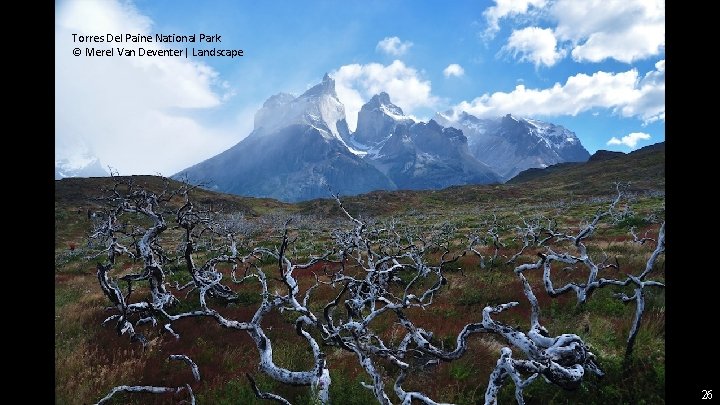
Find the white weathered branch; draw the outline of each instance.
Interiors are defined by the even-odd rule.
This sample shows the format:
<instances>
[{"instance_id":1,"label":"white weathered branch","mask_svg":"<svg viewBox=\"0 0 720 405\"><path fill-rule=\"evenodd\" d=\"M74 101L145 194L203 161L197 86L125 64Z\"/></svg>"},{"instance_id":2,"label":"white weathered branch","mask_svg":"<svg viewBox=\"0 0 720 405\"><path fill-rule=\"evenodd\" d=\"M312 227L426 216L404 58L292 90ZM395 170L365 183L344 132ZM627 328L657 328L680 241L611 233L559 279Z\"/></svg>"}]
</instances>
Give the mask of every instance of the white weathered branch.
<instances>
[{"instance_id":1,"label":"white weathered branch","mask_svg":"<svg viewBox=\"0 0 720 405\"><path fill-rule=\"evenodd\" d=\"M200 381L200 376L198 367L196 363L186 355L170 355L169 358L171 360L178 360L183 361L191 367L191 370L194 377L196 381Z\"/></svg>"},{"instance_id":2,"label":"white weathered branch","mask_svg":"<svg viewBox=\"0 0 720 405\"><path fill-rule=\"evenodd\" d=\"M195 399L191 389L187 386L177 387L174 388L170 387L142 386L132 386L122 385L113 388L107 395L96 403L96 405L100 405L105 403L110 400L112 396L120 392L139 393L145 393L160 394L173 393L177 394L183 390L188 390L191 399L191 403L195 404Z\"/></svg>"},{"instance_id":3,"label":"white weathered branch","mask_svg":"<svg viewBox=\"0 0 720 405\"><path fill-rule=\"evenodd\" d=\"M284 398L276 394L261 391L257 386L255 381L250 374L246 374L246 378L247 377L256 396L261 399L265 399L274 401L280 403L284 405L293 405Z\"/></svg>"},{"instance_id":4,"label":"white weathered branch","mask_svg":"<svg viewBox=\"0 0 720 405\"><path fill-rule=\"evenodd\" d=\"M544 249L537 261L514 267L531 308L529 330L523 331L493 319L496 314L514 308L519 302L484 307L480 321L463 326L456 337L454 349L437 343L431 331L416 326L409 315L413 308L426 309L447 283L444 272L469 251L485 259L475 246L479 243L495 248L490 263L494 264L504 246L496 216L483 237L471 236L469 248L457 254L450 253L456 228L450 223L425 231L414 229L401 230L395 221L384 224L354 218L334 195L342 213L352 222L352 229L331 231L334 246L302 263L294 260L296 237L289 237L289 220L285 221L280 244L273 249L242 244L250 253L241 257L235 235L228 226L218 223L214 212L197 208L190 199L187 186L154 194L129 183L125 195L115 186L110 199L114 206L93 235L107 241L109 265L98 265L98 281L116 313L103 322L117 321L118 334L128 333L133 339L145 340L135 329L139 324L159 324L178 340L173 324L192 317L212 318L217 326L249 334L257 349L259 370L274 380L286 384L310 387L314 400L329 404L330 368L322 345L330 345L353 353L372 382L365 385L382 405L391 403L379 361L399 371L391 390L403 404L439 404L422 392L403 390L405 378L440 363L457 360L467 352L470 337L480 332L500 336L507 342L491 375L485 395L486 403L496 403L498 391L507 380L514 382L516 400L523 403L523 390L541 375L549 382L567 390L577 388L587 373L603 375L584 341L575 334L551 335L541 324L540 304L523 272L542 271L544 290L552 297L573 291L581 303L586 301L595 289L610 286L634 287L633 296L619 296L625 302L636 302L636 313L626 350L630 354L644 311L644 287L665 287L659 281L647 280L664 248L664 223L660 229L656 248L640 276L629 275L624 281L598 277L602 270L619 267L619 263L609 264L607 257L597 265L589 255L585 243L601 225L602 218L612 217L622 194L618 185L618 195L606 210L599 211L575 233L557 231L551 220L544 228L537 219L517 228L516 240L521 237L524 246L505 263L513 263L533 247ZM160 237L167 228L164 206L174 196L183 196L186 202L174 212L176 228L183 231L183 242L177 251L193 281L184 286L174 285L179 290L190 287L197 302L194 309L179 313L172 311L177 299L167 291L163 266L169 259L161 248ZM273 362L273 343L262 326L264 317L274 311L292 315L296 331L313 356L313 366L303 370L290 370ZM262 300L250 319L230 319L213 307L219 302L237 302L239 296L223 280L228 278L222 267L229 266L231 282L238 285L254 277ZM142 259L142 271L119 278L128 284L126 296L107 274L115 260L121 254ZM396 344L394 338L385 340L372 330L378 318L392 315L403 328L404 337ZM588 270L588 280L555 287L552 276L554 264L568 268ZM177 387L117 386L102 402L118 392L178 392L185 389L194 403L191 386ZM327 264L333 273L313 274L316 281L303 291L296 275L318 264ZM340 291L317 312L313 293L321 284ZM150 289L149 299L128 303L134 284L147 283ZM287 404L287 400L276 394L260 391L251 375L246 375L257 397ZM138 213L150 225L129 227L118 219L125 213ZM171 355L169 360L181 360L190 366L195 380L200 381L198 366L186 355ZM132 254L119 239L133 237L132 247L138 251ZM569 242L572 253L558 249L555 245ZM440 261L428 262L428 254L441 253ZM654 240L646 237L640 240L632 229L633 239L639 243ZM244 273L239 280L235 273L241 264ZM267 259L277 264L267 271ZM513 358L511 348L517 349Z\"/></svg>"}]
</instances>

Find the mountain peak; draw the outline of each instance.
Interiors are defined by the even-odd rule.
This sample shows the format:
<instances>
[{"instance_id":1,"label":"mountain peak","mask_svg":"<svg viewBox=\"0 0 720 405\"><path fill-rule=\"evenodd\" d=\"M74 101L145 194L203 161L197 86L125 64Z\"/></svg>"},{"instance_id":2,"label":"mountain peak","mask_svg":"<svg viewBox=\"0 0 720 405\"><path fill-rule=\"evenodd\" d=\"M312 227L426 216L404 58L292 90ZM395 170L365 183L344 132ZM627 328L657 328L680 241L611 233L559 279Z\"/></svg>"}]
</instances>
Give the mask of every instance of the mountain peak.
<instances>
[{"instance_id":1,"label":"mountain peak","mask_svg":"<svg viewBox=\"0 0 720 405\"><path fill-rule=\"evenodd\" d=\"M361 111L366 111L379 110L382 114L386 115L395 120L403 120L407 118L401 108L391 102L390 97L387 92L380 92L372 97L367 103L362 106Z\"/></svg>"},{"instance_id":2,"label":"mountain peak","mask_svg":"<svg viewBox=\"0 0 720 405\"><path fill-rule=\"evenodd\" d=\"M263 107L271 107L283 105L290 103L296 98L292 95L287 93L279 93L274 95L269 98L263 103Z\"/></svg>"},{"instance_id":3,"label":"mountain peak","mask_svg":"<svg viewBox=\"0 0 720 405\"><path fill-rule=\"evenodd\" d=\"M324 95L328 95L337 99L337 95L335 89L335 81L330 77L328 73L325 73L321 82L308 90L299 97L311 97Z\"/></svg>"},{"instance_id":4,"label":"mountain peak","mask_svg":"<svg viewBox=\"0 0 720 405\"><path fill-rule=\"evenodd\" d=\"M608 160L615 158L626 155L622 152L613 151L605 150L598 150L593 154L592 154L588 160L588 162L592 162Z\"/></svg>"},{"instance_id":5,"label":"mountain peak","mask_svg":"<svg viewBox=\"0 0 720 405\"><path fill-rule=\"evenodd\" d=\"M442 130L443 127L436 121L434 119L430 119L427 124L427 126L436 130Z\"/></svg>"},{"instance_id":6,"label":"mountain peak","mask_svg":"<svg viewBox=\"0 0 720 405\"><path fill-rule=\"evenodd\" d=\"M375 145L385 140L394 132L394 128L400 124L411 124L415 121L404 114L401 108L391 102L390 97L386 92L380 92L372 97L367 103L362 106L358 114L357 128L352 138L360 144L367 146Z\"/></svg>"},{"instance_id":7,"label":"mountain peak","mask_svg":"<svg viewBox=\"0 0 720 405\"><path fill-rule=\"evenodd\" d=\"M373 105L392 105L388 93L384 92L380 92L372 97L371 100L366 104Z\"/></svg>"},{"instance_id":8,"label":"mountain peak","mask_svg":"<svg viewBox=\"0 0 720 405\"><path fill-rule=\"evenodd\" d=\"M586 161L590 156L575 133L559 125L533 119L515 116L509 113L499 117L489 118L478 118L464 111L458 111L456 117L436 115L438 122L445 126L450 126L461 130L468 139L468 146L471 154L494 169L505 179L510 179L524 169L535 167L546 167L557 163Z\"/></svg>"},{"instance_id":9,"label":"mountain peak","mask_svg":"<svg viewBox=\"0 0 720 405\"><path fill-rule=\"evenodd\" d=\"M502 118L503 122L508 122L508 123L512 122L516 122L519 123L521 120L513 116L512 114L508 113Z\"/></svg>"},{"instance_id":10,"label":"mountain peak","mask_svg":"<svg viewBox=\"0 0 720 405\"><path fill-rule=\"evenodd\" d=\"M255 195L280 196L289 200L316 197L325 190L320 184L343 184L346 191L358 192L375 188L440 188L459 184L496 182L511 178L524 169L535 167L544 167L563 162L586 161L590 156L574 133L559 125L509 114L480 118L460 110L450 110L424 122L405 114L400 107L392 103L390 95L384 91L376 93L360 108L355 133L349 131L342 102L338 98L333 77L325 73L321 80L297 97L284 93L271 96L255 114L255 130L236 146L204 163L191 168L195 173L224 179L219 189L232 190L254 189ZM256 187L256 179L273 172L274 183ZM272 156L284 156L285 165L278 165ZM244 163L238 156L260 156ZM247 177L249 181L239 186L238 177ZM298 186L291 189L283 186L292 183Z\"/></svg>"},{"instance_id":11,"label":"mountain peak","mask_svg":"<svg viewBox=\"0 0 720 405\"><path fill-rule=\"evenodd\" d=\"M345 142L343 138L349 135L345 118L345 108L339 100L335 91L335 82L326 72L322 81L314 86L298 97L294 97L284 93L280 93L269 98L255 115L254 128L262 133L269 134L288 126L296 124L313 126L319 131L326 140L337 139L344 144Z\"/></svg>"}]
</instances>

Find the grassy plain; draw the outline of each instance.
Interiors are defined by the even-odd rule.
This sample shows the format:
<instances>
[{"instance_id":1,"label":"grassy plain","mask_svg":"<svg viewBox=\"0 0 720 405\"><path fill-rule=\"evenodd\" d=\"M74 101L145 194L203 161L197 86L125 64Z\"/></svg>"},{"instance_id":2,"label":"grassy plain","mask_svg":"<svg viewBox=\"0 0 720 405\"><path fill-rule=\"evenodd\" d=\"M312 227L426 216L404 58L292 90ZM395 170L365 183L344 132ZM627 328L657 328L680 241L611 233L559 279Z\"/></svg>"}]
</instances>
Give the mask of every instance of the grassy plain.
<instances>
[{"instance_id":1,"label":"grassy plain","mask_svg":"<svg viewBox=\"0 0 720 405\"><path fill-rule=\"evenodd\" d=\"M599 209L605 209L615 194L613 181L630 182L627 195L617 208L626 212L623 220L603 223L588 242L589 253L597 263L606 255L620 264L620 273L640 274L655 244L640 245L631 241L630 228L635 226L639 235L655 236L664 217L664 148L604 161L573 166L511 184L452 187L444 190L377 192L342 199L347 209L354 215L374 221L394 221L428 233L441 228L452 229L451 250L458 253L467 247L469 233L484 233L492 221L497 220L502 247L495 265L482 268L478 256L468 254L444 273L449 281L428 309L407 311L417 325L433 331L435 340L450 349L463 324L479 321L483 306L518 301L520 305L497 316L498 320L528 330L530 309L512 266L503 263L523 246L513 226L538 217L556 219L558 229L576 233ZM244 375L251 372L262 389L273 391L298 404L310 403L309 388L284 386L262 375L257 369L258 354L251 339L244 333L223 329L209 319L188 319L175 323L180 340L151 327L143 329L151 343L146 349L117 335L112 325L102 327L109 303L98 287L92 250L87 238L92 223L86 212L102 207L94 198L110 178L64 179L56 182L55 225L55 342L56 404L95 403L116 385L191 385L200 404L259 404ZM623 364L625 343L633 319L634 303L624 304L612 294L631 290L609 287L596 291L585 305L578 305L573 293L551 299L543 289L540 271L526 273L541 304L541 322L553 336L563 333L577 333L590 345L606 375L603 379L588 377L577 391L567 392L538 378L525 392L526 403L613 403L652 404L665 403L665 298L663 289L648 289L646 309L631 361ZM242 213L251 235L240 243L244 247L279 244L278 224L293 215L292 232L297 238L292 255L299 261L330 246L332 228L352 228L332 200L317 200L295 204L195 190L192 195L196 202L227 213ZM489 376L505 342L497 336L480 334L472 336L464 358L408 378L404 388L420 390L437 401L464 404L482 403ZM325 347L332 378L331 399L336 404L371 404L377 402L359 382L370 382L353 355L333 347ZM313 360L304 341L295 332L292 315L271 313L263 324L275 346L275 362L292 369L307 369ZM238 289L243 298L239 304L217 309L226 317L246 321L260 302L257 286L250 284ZM112 404L176 403L181 397L121 393ZM389 315L373 322L376 331L393 343L403 336L402 329ZM202 381L194 382L188 368L182 362L168 362L169 354L188 354L199 365ZM559 268L552 274L556 283L587 278L586 270L566 271ZM123 257L111 273L112 278L140 269L142 264ZM187 282L190 276L175 262L166 265L169 281ZM172 252L180 241L180 233L171 226L162 237L163 247ZM328 302L339 290L323 285L312 294L318 302ZM515 264L534 262L543 248L529 247ZM158 177L142 176L135 179L153 190L163 186ZM309 270L299 276L301 295L315 281ZM499 403L514 403L512 383L502 389ZM660 260L650 279L664 281L664 259ZM183 292L176 294L190 310L197 301ZM487 259L493 254L492 246L477 246ZM397 374L391 365L379 362L390 377ZM135 299L148 294L143 288L137 288Z\"/></svg>"}]
</instances>

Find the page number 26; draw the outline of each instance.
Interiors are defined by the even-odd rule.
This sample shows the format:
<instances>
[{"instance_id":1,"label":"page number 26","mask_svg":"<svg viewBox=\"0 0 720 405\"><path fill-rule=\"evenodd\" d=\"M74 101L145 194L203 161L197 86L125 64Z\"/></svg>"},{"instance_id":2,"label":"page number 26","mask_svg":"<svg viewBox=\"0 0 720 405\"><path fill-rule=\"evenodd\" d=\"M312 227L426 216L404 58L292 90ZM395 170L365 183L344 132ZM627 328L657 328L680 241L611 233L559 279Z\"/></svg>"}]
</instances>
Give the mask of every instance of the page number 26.
<instances>
[{"instance_id":1,"label":"page number 26","mask_svg":"<svg viewBox=\"0 0 720 405\"><path fill-rule=\"evenodd\" d=\"M712 399L712 390L702 390L703 396L702 394L702 398L703 400L708 399Z\"/></svg>"}]
</instances>

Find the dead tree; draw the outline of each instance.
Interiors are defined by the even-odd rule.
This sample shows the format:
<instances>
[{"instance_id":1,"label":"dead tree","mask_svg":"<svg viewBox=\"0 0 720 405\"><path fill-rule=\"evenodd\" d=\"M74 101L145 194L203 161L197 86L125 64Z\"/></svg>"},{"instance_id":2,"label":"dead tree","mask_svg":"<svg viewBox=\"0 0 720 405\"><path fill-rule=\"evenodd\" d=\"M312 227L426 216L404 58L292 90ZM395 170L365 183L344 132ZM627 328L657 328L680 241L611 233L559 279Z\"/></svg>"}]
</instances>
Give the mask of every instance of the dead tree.
<instances>
[{"instance_id":1,"label":"dead tree","mask_svg":"<svg viewBox=\"0 0 720 405\"><path fill-rule=\"evenodd\" d=\"M478 245L488 246L492 245L494 252L490 260L489 267L494 267L496 263L500 249L506 247L500 240L500 227L497 220L497 216L493 214L493 221L488 225L486 230L484 233L480 232L473 233L468 236L469 241L468 250L480 258L480 267L484 269L486 267L484 254L474 247Z\"/></svg>"},{"instance_id":2,"label":"dead tree","mask_svg":"<svg viewBox=\"0 0 720 405\"><path fill-rule=\"evenodd\" d=\"M636 309L632 327L628 335L625 357L627 359L632 355L635 339L637 335L645 308L645 295L644 288L648 286L652 286L664 288L664 284L657 281L646 280L647 277L653 270L660 254L664 253L665 245L665 223L663 222L660 228L657 240L645 237L638 241L636 237L636 242L642 244L650 239L656 243L656 247L647 261L645 268L641 274L637 277L630 275L622 282L614 282L610 284L626 286L629 285L634 285L634 293L631 297L623 293L617 293L616 296L626 303L635 301L636 305Z\"/></svg>"},{"instance_id":3,"label":"dead tree","mask_svg":"<svg viewBox=\"0 0 720 405\"><path fill-rule=\"evenodd\" d=\"M537 376L542 375L548 381L568 390L576 389L581 383L586 371L602 377L603 373L595 362L595 357L580 337L574 334L564 334L550 338L548 332L539 322L540 309L536 298L528 281L521 272L516 272L523 284L525 294L531 305L531 327L527 334L491 320L490 315L518 305L517 302L491 307L486 307L483 311L483 321L481 325L486 329L502 335L528 358L520 361L511 358L512 351L507 347L503 348L495 369L491 375L485 397L485 403L496 403L498 391L508 376L515 382L515 396L519 404L524 403L522 392ZM524 380L521 373L530 375Z\"/></svg>"},{"instance_id":4,"label":"dead tree","mask_svg":"<svg viewBox=\"0 0 720 405\"><path fill-rule=\"evenodd\" d=\"M115 307L119 313L106 319L103 324L115 319L118 335L128 333L132 341L139 341L145 346L148 340L141 334L135 331L137 324L150 322L155 326L157 314L165 308L174 304L178 301L167 288L163 269L158 240L168 226L159 206L172 198L174 193L169 191L167 181L163 191L158 194L146 190L133 182L132 178L122 181L117 178L114 186L103 199L111 207L102 215L96 216L103 219L89 237L106 241L107 264L97 264L97 275L102 290ZM118 279L126 283L127 294L123 295L115 280L111 279L108 275L118 256L124 254L142 261L143 265L141 272L124 275ZM150 292L150 298L131 304L126 303L133 291L133 283L147 282ZM131 239L137 253L132 253L118 240L124 236ZM133 225L120 220L127 215L129 221L146 222L147 226Z\"/></svg>"},{"instance_id":5,"label":"dead tree","mask_svg":"<svg viewBox=\"0 0 720 405\"><path fill-rule=\"evenodd\" d=\"M365 385L382 405L391 403L390 395L376 364L380 358L400 369L392 390L402 404L409 404L413 400L428 404L437 404L423 392L408 392L401 386L409 374L460 358L466 352L468 336L477 333L490 333L499 335L521 351L528 358L523 360L509 360L509 349L503 350L502 366L490 382L485 403L492 403L499 388L508 372L507 365L512 364L515 369L531 376L522 383L517 383L518 399L522 402L522 389L538 375L542 375L551 382L565 389L574 389L580 384L586 371L603 374L594 362L594 357L580 337L573 335L561 335L555 338L547 337L547 331L539 325L537 301L526 281L526 294L533 305L532 329L527 335L509 326L493 320L491 315L516 306L517 302L484 308L482 322L467 325L458 333L455 350L446 350L433 343L432 332L416 326L407 312L413 308L426 308L447 282L442 271L466 253L451 255L448 249L444 251L437 266L428 264L424 258L427 247L424 243L408 243L401 238L372 240L365 224L348 213L336 196L340 209L355 225L353 231L335 232L336 246L340 247L341 269L333 278L332 283L342 285L341 293L325 307L324 337L327 343L355 353L359 362L373 382ZM372 322L384 313L393 314L406 333L403 339L394 347L372 331ZM429 287L419 287L424 279L434 280ZM335 314L341 303L345 309L345 314ZM384 246L382 255L377 252L376 246ZM410 280L403 283L401 275Z\"/></svg>"},{"instance_id":6,"label":"dead tree","mask_svg":"<svg viewBox=\"0 0 720 405\"><path fill-rule=\"evenodd\" d=\"M505 264L512 264L529 248L533 246L542 246L549 240L553 238L553 234L545 230L550 229L554 229L553 221L547 220L548 224L546 226L542 226L543 218L534 218L529 221L525 219L523 219L524 226L515 226L516 238L522 239L523 245L520 250L513 255Z\"/></svg>"},{"instance_id":7,"label":"dead tree","mask_svg":"<svg viewBox=\"0 0 720 405\"><path fill-rule=\"evenodd\" d=\"M605 210L599 210L594 217L575 234L560 232L550 227L541 230L547 237L538 241L535 246L544 246L548 241L561 242L567 241L575 251L574 253L567 251L558 253L548 246L544 252L538 252L539 260L534 263L524 264L516 267L515 272L519 275L528 270L543 269L543 281L546 292L552 297L556 297L571 291L575 292L579 304L584 304L596 289L608 286L633 286L634 294L629 296L624 293L614 294L624 302L636 302L635 316L627 341L625 356L626 361L632 355L633 347L645 307L645 287L654 287L665 288L664 283L645 279L653 271L658 258L665 250L665 222L660 227L657 240L649 237L638 238L634 228L629 229L634 242L642 245L647 242L655 242L656 247L647 261L644 270L637 276L630 274L624 279L606 278L600 276L601 271L608 269L619 270L620 265L616 259L614 263L609 263L606 255L601 263L596 263L589 254L585 243L593 234L603 218L613 218L615 214L614 209L622 198L623 193L618 185L618 193L616 197ZM556 287L552 280L552 270L554 262L567 266L580 265L588 271L587 280L581 283L569 282L560 287ZM532 234L537 235L537 231L533 229Z\"/></svg>"},{"instance_id":8,"label":"dead tree","mask_svg":"<svg viewBox=\"0 0 720 405\"><path fill-rule=\"evenodd\" d=\"M183 386L175 387L151 386L131 386L123 385L114 387L106 396L98 401L95 405L100 405L107 402L116 394L120 392L139 393L165 394L169 393L178 394L183 391L187 391L189 397L188 404L195 405L195 398L191 387L188 383ZM170 355L168 360L181 360L190 366L194 377L196 381L200 381L200 375L197 365L188 357L184 355Z\"/></svg>"},{"instance_id":9,"label":"dead tree","mask_svg":"<svg viewBox=\"0 0 720 405\"><path fill-rule=\"evenodd\" d=\"M350 214L336 195L336 203L353 226L332 231L332 246L323 253L299 262L292 257L290 222L286 221L278 243L274 248L256 247L239 254L236 232L224 226L211 211L198 208L190 198L191 187L184 185L170 192L168 185L160 194L152 193L127 181L122 192L119 181L106 200L111 204L92 236L106 239L107 262L98 264L99 285L117 312L104 322L115 321L119 335L128 333L132 340L147 341L136 329L143 324L159 325L177 339L183 338L172 326L186 318L212 318L218 326L250 335L258 353L258 370L282 384L310 387L314 400L329 404L330 366L322 347L331 346L352 353L370 380L364 384L381 404L402 403L438 404L425 393L402 388L406 379L421 370L431 370L442 362L454 362L467 352L469 338L476 333L490 333L507 342L489 379L484 402L495 403L501 386L510 378L515 385L516 400L523 404L523 390L539 376L562 389L576 389L588 373L602 375L594 356L580 336L562 333L553 337L540 323L540 306L523 272L543 268L545 289L552 297L573 290L583 302L594 289L607 285L635 285L636 294L622 300L637 302L638 307L632 341L639 325L644 304L643 287L661 285L646 279L664 248L664 225L658 238L658 246L642 275L622 281L597 278L598 271L616 265L596 264L589 257L584 243L603 217L610 216L619 196L606 212L601 212L575 236L526 223L528 241L541 245L550 241L570 241L579 253L574 255L546 250L537 262L519 265L515 269L531 307L530 329L526 332L492 319L497 314L520 304L516 302L484 307L480 321L466 325L458 332L453 350L437 343L432 332L417 326L412 319L413 309L427 309L448 282L444 275L468 250L451 254L451 228L445 227L426 237L421 231L402 230L394 223L370 225ZM313 365L305 370L291 370L280 366L273 361L273 343L262 326L263 318L274 311L292 315L296 333L303 338L313 356ZM161 239L171 213L183 237L181 255L192 281L176 290L190 289L185 298L196 293L196 309L175 313L173 306L177 301L164 278ZM232 286L255 280L262 301L249 319L229 319L214 307L237 300ZM589 282L554 288L550 277L552 262L585 265L590 271ZM142 260L142 271L117 278L127 284L127 295L108 274L121 253ZM392 316L403 329L402 340L385 339L373 330L376 321L383 316ZM332 272L315 275L315 283L302 292L296 275L320 263L337 268ZM194 402L189 384L183 387L116 386L101 403L119 391L168 393L186 389ZM323 284L338 291L336 296L319 307L311 304L314 291ZM247 377L257 397L289 404L285 397L259 389L251 375ZM149 294L130 303L133 283L147 283ZM390 386L379 364L396 368L397 376ZM501 245L496 225L487 232L497 251ZM184 355L176 355L171 358L185 361L199 378L198 366ZM122 244L121 237L132 239L138 254L133 254ZM215 241L199 255L199 241L207 237ZM171 211L163 205L173 199L182 200L178 209ZM429 252L441 252L438 261L430 262ZM130 222L120 223L120 218L131 215ZM229 277L220 268L230 266ZM546 238L536 237L544 231Z\"/></svg>"},{"instance_id":10,"label":"dead tree","mask_svg":"<svg viewBox=\"0 0 720 405\"><path fill-rule=\"evenodd\" d=\"M180 335L172 327L174 322L188 317L207 317L215 319L220 326L248 333L255 342L260 358L259 369L272 378L286 384L311 386L320 402L327 403L330 380L324 356L317 341L303 327L319 323L314 314L307 309L308 293L304 300L298 298L298 284L293 274L295 270L309 267L322 258L316 258L305 264L293 264L285 255L290 241L286 231L279 249L256 248L247 256L239 257L233 234L212 218L211 212L196 208L189 198L190 187L186 185L170 192L168 185L160 194L153 193L133 183L132 178L125 181L116 178L116 184L104 200L110 204L104 224L99 225L91 237L107 239L107 263L98 265L98 277L101 288L118 313L109 317L104 323L114 320L119 334L128 333L133 341L141 341L144 347L148 340L136 330L143 323L155 325L160 321L166 331L179 339ZM197 292L199 309L171 315L171 308L179 300L169 291L162 266L160 236L168 227L162 205L174 197L183 197L185 202L175 213L175 222L184 232L184 257L186 267L193 281L185 286L175 286L180 290L189 287ZM315 359L315 366L309 371L293 371L276 365L273 361L272 343L261 326L262 318L273 310L283 311L290 310L300 314L296 324L297 333L307 340ZM227 319L209 305L208 297L228 303L237 299L230 287L222 283L223 275L217 267L221 262L232 265L232 280L238 284L252 278L258 279L261 290L262 302L252 318L244 321ZM143 271L119 277L119 280L126 282L128 293L124 295L116 282L108 276L118 254L130 252L118 241L118 236L129 235L119 227L119 218L124 215L136 215L133 221L144 222L148 225L135 225L144 232L137 244L143 263ZM224 232L227 245L224 253L213 252L203 265L196 264L195 258L197 239L206 234L218 235ZM269 292L268 277L257 263L266 255L277 259L279 277L288 289L286 294ZM147 392L164 393L186 388L131 386L120 386L114 388L102 402L118 392ZM151 295L133 303L128 302L134 283L147 282ZM234 275L239 263L248 265L243 278L238 280Z\"/></svg>"},{"instance_id":11,"label":"dead tree","mask_svg":"<svg viewBox=\"0 0 720 405\"><path fill-rule=\"evenodd\" d=\"M188 273L192 276L192 282L182 287L177 286L178 290L183 290L192 284L194 289L205 289L208 296L221 299L226 302L235 302L239 297L227 286L219 282L222 277L215 267L222 263L230 263L233 267L233 274L237 266L237 248L234 236L231 230L225 229L214 219L211 210L196 209L189 196L190 189L184 187L181 192L186 202L176 211L176 224L184 230L183 240L184 248L182 253ZM194 258L197 247L195 241L206 233L225 237L230 251L211 257L201 266L197 265ZM204 300L204 294L201 294L200 298Z\"/></svg>"}]
</instances>

